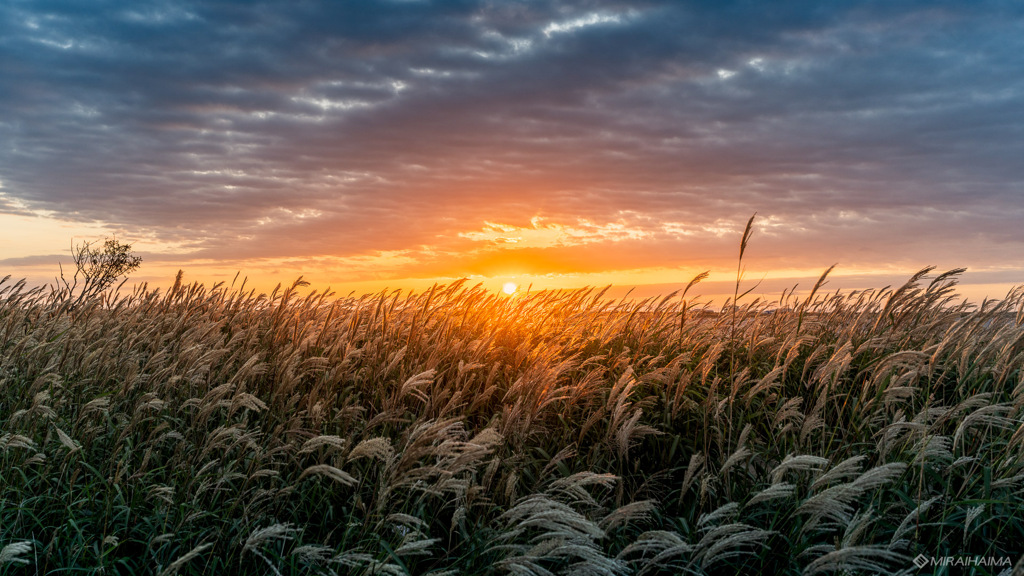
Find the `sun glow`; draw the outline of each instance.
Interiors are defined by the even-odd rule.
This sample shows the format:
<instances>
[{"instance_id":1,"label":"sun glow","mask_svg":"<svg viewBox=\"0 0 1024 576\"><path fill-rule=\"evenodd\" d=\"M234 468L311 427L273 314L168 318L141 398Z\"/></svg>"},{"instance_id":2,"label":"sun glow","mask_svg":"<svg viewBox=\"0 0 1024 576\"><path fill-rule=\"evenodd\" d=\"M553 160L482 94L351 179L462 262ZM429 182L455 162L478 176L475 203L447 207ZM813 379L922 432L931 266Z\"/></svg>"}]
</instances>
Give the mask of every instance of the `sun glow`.
<instances>
[{"instance_id":1,"label":"sun glow","mask_svg":"<svg viewBox=\"0 0 1024 576\"><path fill-rule=\"evenodd\" d=\"M623 220L601 224L595 223L585 219L579 219L573 224L551 222L544 218L537 216L531 219L531 226L527 227L487 221L482 229L458 233L460 237L479 242L486 242L494 246L521 248L543 248L557 246L574 246L601 242L644 239L652 236L650 231L634 226Z\"/></svg>"},{"instance_id":2,"label":"sun glow","mask_svg":"<svg viewBox=\"0 0 1024 576\"><path fill-rule=\"evenodd\" d=\"M510 295L514 294L518 288L516 284L511 282L508 282L503 285L502 290L505 294Z\"/></svg>"}]
</instances>

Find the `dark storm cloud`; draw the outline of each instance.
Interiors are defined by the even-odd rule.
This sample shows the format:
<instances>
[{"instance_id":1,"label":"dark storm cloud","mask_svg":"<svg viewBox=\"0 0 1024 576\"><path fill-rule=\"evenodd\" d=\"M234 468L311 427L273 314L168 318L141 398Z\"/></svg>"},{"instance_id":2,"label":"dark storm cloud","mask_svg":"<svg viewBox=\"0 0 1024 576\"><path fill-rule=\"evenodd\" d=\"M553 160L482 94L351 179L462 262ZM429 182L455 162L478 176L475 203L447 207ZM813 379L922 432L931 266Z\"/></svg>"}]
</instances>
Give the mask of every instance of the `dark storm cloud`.
<instances>
[{"instance_id":1,"label":"dark storm cloud","mask_svg":"<svg viewBox=\"0 0 1024 576\"><path fill-rule=\"evenodd\" d=\"M750 2L482 2L470 1L229 3L137 2L9 2L0 8L0 211L48 210L68 218L99 221L190 244L201 257L226 258L346 255L428 247L462 253L472 244L456 235L494 220L524 226L536 215L571 223L580 217L600 224L631 219L657 239L608 248L606 266L688 261L717 251L713 236L665 236L665 221L708 227L723 219L738 221L754 211L782 223L765 236L764 248L779 265L906 260L929 263L944 253L967 263L1022 265L1024 198L1024 18L1018 4L1003 2L754 3ZM584 257L577 246L550 261Z\"/></svg>"}]
</instances>

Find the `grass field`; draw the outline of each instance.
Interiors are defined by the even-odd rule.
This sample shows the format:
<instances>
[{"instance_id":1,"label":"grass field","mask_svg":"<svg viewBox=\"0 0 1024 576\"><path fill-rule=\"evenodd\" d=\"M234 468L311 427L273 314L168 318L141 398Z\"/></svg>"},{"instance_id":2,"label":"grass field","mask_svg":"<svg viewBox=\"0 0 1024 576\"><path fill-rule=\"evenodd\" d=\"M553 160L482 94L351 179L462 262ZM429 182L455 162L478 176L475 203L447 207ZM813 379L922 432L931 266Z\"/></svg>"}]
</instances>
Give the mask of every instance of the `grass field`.
<instances>
[{"instance_id":1,"label":"grass field","mask_svg":"<svg viewBox=\"0 0 1024 576\"><path fill-rule=\"evenodd\" d=\"M507 297L458 283L415 294L388 292L356 298L300 293L300 284L262 296L243 287L186 285L95 299L74 307L62 293L5 280L0 294L0 573L272 574L514 574L518 575L932 573L911 563L915 556L993 558L971 568L978 574L1009 574L1024 551L1024 292L978 305L958 303L954 274L917 277L897 289L745 301L718 314L679 294L656 301L608 301L595 291L549 292Z\"/></svg>"}]
</instances>

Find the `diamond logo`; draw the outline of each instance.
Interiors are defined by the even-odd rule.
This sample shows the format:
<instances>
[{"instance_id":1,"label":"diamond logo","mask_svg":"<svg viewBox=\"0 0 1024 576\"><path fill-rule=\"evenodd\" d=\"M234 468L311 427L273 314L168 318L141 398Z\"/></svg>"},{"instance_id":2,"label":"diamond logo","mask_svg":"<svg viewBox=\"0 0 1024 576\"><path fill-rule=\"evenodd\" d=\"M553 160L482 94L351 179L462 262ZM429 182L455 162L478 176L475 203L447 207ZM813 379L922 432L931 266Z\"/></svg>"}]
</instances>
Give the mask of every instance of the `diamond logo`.
<instances>
[{"instance_id":1,"label":"diamond logo","mask_svg":"<svg viewBox=\"0 0 1024 576\"><path fill-rule=\"evenodd\" d=\"M928 565L929 559L923 554L921 554L916 557L913 560L914 565L921 569Z\"/></svg>"}]
</instances>

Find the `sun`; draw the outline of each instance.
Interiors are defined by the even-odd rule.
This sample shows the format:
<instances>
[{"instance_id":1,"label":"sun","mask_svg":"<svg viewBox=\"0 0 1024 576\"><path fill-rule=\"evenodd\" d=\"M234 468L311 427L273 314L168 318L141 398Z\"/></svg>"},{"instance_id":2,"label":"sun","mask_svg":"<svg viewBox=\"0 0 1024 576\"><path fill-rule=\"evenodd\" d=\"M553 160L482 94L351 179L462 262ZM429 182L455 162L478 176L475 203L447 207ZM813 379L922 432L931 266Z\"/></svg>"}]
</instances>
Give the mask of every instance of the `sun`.
<instances>
[{"instance_id":1,"label":"sun","mask_svg":"<svg viewBox=\"0 0 1024 576\"><path fill-rule=\"evenodd\" d=\"M512 282L508 282L503 285L502 290L505 294L510 295L516 292L517 288L518 288L516 284Z\"/></svg>"}]
</instances>

